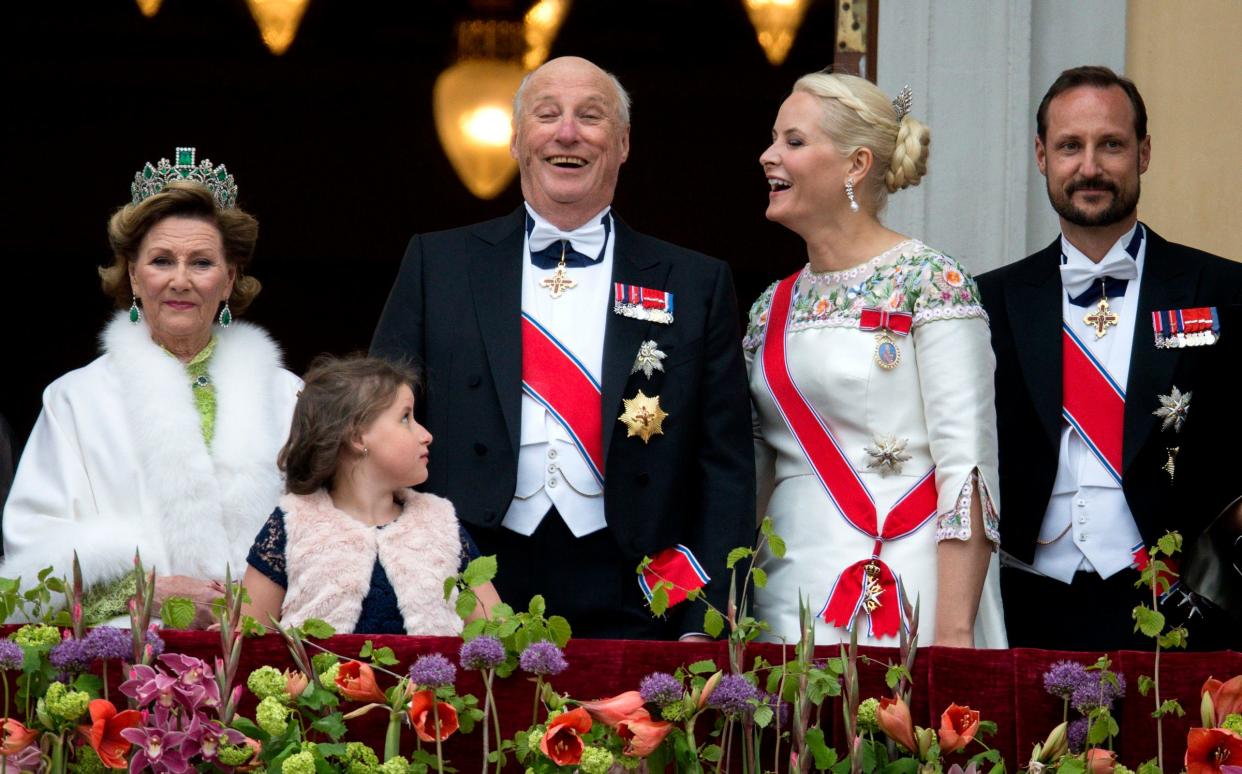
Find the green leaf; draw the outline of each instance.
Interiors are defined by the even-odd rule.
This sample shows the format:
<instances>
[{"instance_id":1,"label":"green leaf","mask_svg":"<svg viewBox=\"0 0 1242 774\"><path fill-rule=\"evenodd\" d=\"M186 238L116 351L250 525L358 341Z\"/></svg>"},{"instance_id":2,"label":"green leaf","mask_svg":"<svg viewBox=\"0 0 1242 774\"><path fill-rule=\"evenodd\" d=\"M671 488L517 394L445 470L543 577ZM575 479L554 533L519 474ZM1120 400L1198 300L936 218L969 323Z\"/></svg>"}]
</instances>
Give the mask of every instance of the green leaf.
<instances>
[{"instance_id":1,"label":"green leaf","mask_svg":"<svg viewBox=\"0 0 1242 774\"><path fill-rule=\"evenodd\" d=\"M166 599L160 609L160 615L164 627L172 629L187 629L192 625L196 612L194 602L187 598L174 596Z\"/></svg>"},{"instance_id":2,"label":"green leaf","mask_svg":"<svg viewBox=\"0 0 1242 774\"><path fill-rule=\"evenodd\" d=\"M547 618L548 629L554 643L559 647L564 648L572 636L572 629L567 619L563 616L555 615Z\"/></svg>"},{"instance_id":3,"label":"green leaf","mask_svg":"<svg viewBox=\"0 0 1242 774\"><path fill-rule=\"evenodd\" d=\"M488 623L486 619L480 618L465 625L461 635L463 641L468 641L474 639L483 634Z\"/></svg>"},{"instance_id":4,"label":"green leaf","mask_svg":"<svg viewBox=\"0 0 1242 774\"><path fill-rule=\"evenodd\" d=\"M327 622L317 618L308 618L303 623L300 628L305 636L318 639L325 639L331 637L336 634L335 628Z\"/></svg>"},{"instance_id":5,"label":"green leaf","mask_svg":"<svg viewBox=\"0 0 1242 774\"><path fill-rule=\"evenodd\" d=\"M492 612L493 618L498 620L512 617L515 613L514 609L506 603L500 602L493 607Z\"/></svg>"},{"instance_id":6,"label":"green leaf","mask_svg":"<svg viewBox=\"0 0 1242 774\"><path fill-rule=\"evenodd\" d=\"M241 632L243 637L263 637L267 632L266 627L253 617L248 615L243 615L241 619Z\"/></svg>"},{"instance_id":7,"label":"green leaf","mask_svg":"<svg viewBox=\"0 0 1242 774\"><path fill-rule=\"evenodd\" d=\"M918 769L918 761L912 757L902 757L887 764L883 770L883 774L914 774Z\"/></svg>"},{"instance_id":8,"label":"green leaf","mask_svg":"<svg viewBox=\"0 0 1242 774\"><path fill-rule=\"evenodd\" d=\"M714 638L719 636L723 630L724 624L724 620L719 611L712 607L708 607L704 615L704 621L703 625L705 633Z\"/></svg>"},{"instance_id":9,"label":"green leaf","mask_svg":"<svg viewBox=\"0 0 1242 774\"><path fill-rule=\"evenodd\" d=\"M374 650L371 659L372 663L384 666L392 666L397 664L398 660L391 648L385 646Z\"/></svg>"},{"instance_id":10,"label":"green leaf","mask_svg":"<svg viewBox=\"0 0 1242 774\"><path fill-rule=\"evenodd\" d=\"M1182 538L1180 534L1176 532L1169 532L1157 540L1157 547L1164 555L1171 555L1180 551L1182 546Z\"/></svg>"},{"instance_id":11,"label":"green leaf","mask_svg":"<svg viewBox=\"0 0 1242 774\"><path fill-rule=\"evenodd\" d=\"M450 576L444 580L443 587L443 598L447 601L451 596L453 590L457 587L457 582L460 576Z\"/></svg>"},{"instance_id":12,"label":"green leaf","mask_svg":"<svg viewBox=\"0 0 1242 774\"><path fill-rule=\"evenodd\" d=\"M715 744L710 744L704 746L700 751L700 756L703 760L714 763L721 760L722 756L722 750L720 746Z\"/></svg>"},{"instance_id":13,"label":"green leaf","mask_svg":"<svg viewBox=\"0 0 1242 774\"><path fill-rule=\"evenodd\" d=\"M998 731L998 724L994 721L986 720L982 720L979 725L977 736L990 736L995 735ZM996 751L997 757L987 758L993 761L999 760L999 751ZM984 756L994 751L994 750L985 751Z\"/></svg>"},{"instance_id":14,"label":"green leaf","mask_svg":"<svg viewBox=\"0 0 1242 774\"><path fill-rule=\"evenodd\" d=\"M731 550L727 556L726 565L726 569L733 569L737 562L745 558L752 556L754 552L753 549L746 547L738 547Z\"/></svg>"},{"instance_id":15,"label":"green leaf","mask_svg":"<svg viewBox=\"0 0 1242 774\"><path fill-rule=\"evenodd\" d=\"M100 677L89 673L82 673L75 678L72 685L75 690L87 692L94 698L101 696L103 687L103 682Z\"/></svg>"},{"instance_id":16,"label":"green leaf","mask_svg":"<svg viewBox=\"0 0 1242 774\"><path fill-rule=\"evenodd\" d=\"M1138 679L1138 690L1141 696L1147 696L1155 684L1151 676L1144 675L1140 675Z\"/></svg>"},{"instance_id":17,"label":"green leaf","mask_svg":"<svg viewBox=\"0 0 1242 774\"><path fill-rule=\"evenodd\" d=\"M1185 711L1177 700L1171 699L1163 702L1159 708L1151 714L1153 718L1160 718L1170 715L1174 715L1181 717L1185 715Z\"/></svg>"},{"instance_id":18,"label":"green leaf","mask_svg":"<svg viewBox=\"0 0 1242 774\"><path fill-rule=\"evenodd\" d=\"M59 577L49 577L44 584L47 590L56 593L64 593L66 590L66 585L63 579Z\"/></svg>"},{"instance_id":19,"label":"green leaf","mask_svg":"<svg viewBox=\"0 0 1242 774\"><path fill-rule=\"evenodd\" d=\"M910 679L910 672L902 665L893 664L888 667L885 677L885 682L889 689L894 689L903 678Z\"/></svg>"},{"instance_id":20,"label":"green leaf","mask_svg":"<svg viewBox=\"0 0 1242 774\"><path fill-rule=\"evenodd\" d=\"M246 736L257 740L263 742L268 740L268 734L255 724L254 722L243 716L238 715L234 717L230 726Z\"/></svg>"},{"instance_id":21,"label":"green leaf","mask_svg":"<svg viewBox=\"0 0 1242 774\"><path fill-rule=\"evenodd\" d=\"M659 581L652 590L652 595L649 606L654 616L661 616L666 612L669 603L668 594L664 587L669 584L665 581Z\"/></svg>"},{"instance_id":22,"label":"green leaf","mask_svg":"<svg viewBox=\"0 0 1242 774\"><path fill-rule=\"evenodd\" d=\"M335 712L315 720L311 725L313 729L327 734L333 742L339 741L347 732L347 729L340 712Z\"/></svg>"},{"instance_id":23,"label":"green leaf","mask_svg":"<svg viewBox=\"0 0 1242 774\"><path fill-rule=\"evenodd\" d=\"M528 607L528 611L532 616L543 617L546 611L546 603L543 596L537 594L531 598Z\"/></svg>"},{"instance_id":24,"label":"green leaf","mask_svg":"<svg viewBox=\"0 0 1242 774\"><path fill-rule=\"evenodd\" d=\"M371 656L374 648L372 640L367 639L359 651L359 659L369 659Z\"/></svg>"},{"instance_id":25,"label":"green leaf","mask_svg":"<svg viewBox=\"0 0 1242 774\"><path fill-rule=\"evenodd\" d=\"M1183 627L1177 627L1161 635L1158 639L1160 645L1163 649L1178 648L1185 648L1187 643L1188 635L1187 630Z\"/></svg>"},{"instance_id":26,"label":"green leaf","mask_svg":"<svg viewBox=\"0 0 1242 774\"><path fill-rule=\"evenodd\" d=\"M770 705L764 703L755 708L752 718L755 724L761 728L765 728L770 724L774 717L774 711Z\"/></svg>"},{"instance_id":27,"label":"green leaf","mask_svg":"<svg viewBox=\"0 0 1242 774\"><path fill-rule=\"evenodd\" d=\"M815 727L807 730L805 738L807 747L814 759L814 765L816 769L822 771L828 769L836 763L837 757L836 752L826 746L823 729Z\"/></svg>"},{"instance_id":28,"label":"green leaf","mask_svg":"<svg viewBox=\"0 0 1242 774\"><path fill-rule=\"evenodd\" d=\"M757 588L766 588L768 577L766 571L759 567L753 567L751 571L754 583Z\"/></svg>"},{"instance_id":29,"label":"green leaf","mask_svg":"<svg viewBox=\"0 0 1242 774\"><path fill-rule=\"evenodd\" d=\"M1085 774L1086 769L1084 761L1080 757L1067 755L1061 758L1061 762L1057 770L1057 774Z\"/></svg>"},{"instance_id":30,"label":"green leaf","mask_svg":"<svg viewBox=\"0 0 1242 774\"><path fill-rule=\"evenodd\" d=\"M711 674L717 671L717 667L715 661L710 659L704 659L693 663L689 665L688 669L690 673L698 675Z\"/></svg>"},{"instance_id":31,"label":"green leaf","mask_svg":"<svg viewBox=\"0 0 1242 774\"><path fill-rule=\"evenodd\" d=\"M493 555L479 557L470 561L461 575L463 582L470 588L475 588L494 579L497 573L497 558Z\"/></svg>"},{"instance_id":32,"label":"green leaf","mask_svg":"<svg viewBox=\"0 0 1242 774\"><path fill-rule=\"evenodd\" d=\"M1162 774L1162 770L1154 757L1140 764L1137 770L1137 774Z\"/></svg>"},{"instance_id":33,"label":"green leaf","mask_svg":"<svg viewBox=\"0 0 1242 774\"><path fill-rule=\"evenodd\" d=\"M478 604L478 599L474 592L470 590L462 590L458 596L455 605L455 609L458 616L464 619L471 615Z\"/></svg>"},{"instance_id":34,"label":"green leaf","mask_svg":"<svg viewBox=\"0 0 1242 774\"><path fill-rule=\"evenodd\" d=\"M1141 604L1133 610L1132 616L1136 621L1135 631L1141 631L1146 637L1157 637L1165 625L1165 618L1163 614Z\"/></svg>"},{"instance_id":35,"label":"green leaf","mask_svg":"<svg viewBox=\"0 0 1242 774\"><path fill-rule=\"evenodd\" d=\"M297 699L298 706L317 712L326 708L332 708L338 706L340 701L336 694L324 688L317 688L312 681Z\"/></svg>"},{"instance_id":36,"label":"green leaf","mask_svg":"<svg viewBox=\"0 0 1242 774\"><path fill-rule=\"evenodd\" d=\"M778 535L774 534L768 537L768 545L770 553L777 558L783 558L786 553L786 544L783 538Z\"/></svg>"},{"instance_id":37,"label":"green leaf","mask_svg":"<svg viewBox=\"0 0 1242 774\"><path fill-rule=\"evenodd\" d=\"M767 537L771 537L774 533L774 524L773 519L769 516L765 516L761 522L760 529L761 534Z\"/></svg>"}]
</instances>

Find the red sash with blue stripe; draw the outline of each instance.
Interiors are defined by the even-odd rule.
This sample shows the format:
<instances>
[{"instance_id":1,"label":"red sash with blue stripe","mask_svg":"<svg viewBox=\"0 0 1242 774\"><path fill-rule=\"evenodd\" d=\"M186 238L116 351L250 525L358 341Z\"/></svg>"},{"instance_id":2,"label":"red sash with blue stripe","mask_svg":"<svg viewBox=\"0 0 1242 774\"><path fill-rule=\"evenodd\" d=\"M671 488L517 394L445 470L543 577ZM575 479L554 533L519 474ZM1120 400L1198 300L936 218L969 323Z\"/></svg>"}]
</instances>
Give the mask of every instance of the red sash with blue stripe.
<instances>
[{"instance_id":1,"label":"red sash with blue stripe","mask_svg":"<svg viewBox=\"0 0 1242 774\"><path fill-rule=\"evenodd\" d=\"M1125 398L1124 391L1069 327L1063 321L1063 415L1095 456L1119 485L1121 483Z\"/></svg>"},{"instance_id":2,"label":"red sash with blue stripe","mask_svg":"<svg viewBox=\"0 0 1242 774\"><path fill-rule=\"evenodd\" d=\"M875 540L871 556L847 567L835 581L820 614L829 625L850 628L860 611L868 616L870 635L877 637L896 636L901 626L907 626L899 596L900 578L879 558L883 544L909 536L936 515L938 506L933 467L893 505L880 530L874 499L843 451L830 428L801 393L789 371L786 350L787 327L796 274L780 282L775 290L761 354L761 373L777 407L828 496L850 526Z\"/></svg>"},{"instance_id":3,"label":"red sash with blue stripe","mask_svg":"<svg viewBox=\"0 0 1242 774\"><path fill-rule=\"evenodd\" d=\"M601 410L602 402L600 385L582 363L546 329L527 313L522 312L522 388L525 393L545 407L555 420L564 427L600 484L604 483Z\"/></svg>"},{"instance_id":4,"label":"red sash with blue stripe","mask_svg":"<svg viewBox=\"0 0 1242 774\"><path fill-rule=\"evenodd\" d=\"M648 600L652 599L652 589L659 581L667 581L673 585L666 590L669 608L685 600L689 590L702 588L711 580L689 548L679 544L663 550L653 556L650 563L642 570L639 579L639 585Z\"/></svg>"}]
</instances>

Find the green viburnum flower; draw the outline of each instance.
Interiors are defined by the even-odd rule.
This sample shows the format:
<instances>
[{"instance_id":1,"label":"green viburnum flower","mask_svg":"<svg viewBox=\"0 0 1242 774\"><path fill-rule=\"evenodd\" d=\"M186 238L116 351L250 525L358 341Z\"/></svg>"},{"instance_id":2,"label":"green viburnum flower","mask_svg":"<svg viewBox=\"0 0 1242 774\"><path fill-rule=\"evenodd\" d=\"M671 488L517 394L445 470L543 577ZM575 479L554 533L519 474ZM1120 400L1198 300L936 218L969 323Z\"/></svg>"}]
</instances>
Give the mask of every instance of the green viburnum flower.
<instances>
[{"instance_id":1,"label":"green viburnum flower","mask_svg":"<svg viewBox=\"0 0 1242 774\"><path fill-rule=\"evenodd\" d=\"M251 672L247 680L247 687L261 700L270 697L275 697L288 704L291 699L286 690L286 678L281 672L270 666L263 666Z\"/></svg>"},{"instance_id":2,"label":"green viburnum flower","mask_svg":"<svg viewBox=\"0 0 1242 774\"><path fill-rule=\"evenodd\" d=\"M541 728L537 728L530 731L528 735L528 739L527 743L530 750L534 751L539 749L540 742L545 734L545 730Z\"/></svg>"},{"instance_id":3,"label":"green viburnum flower","mask_svg":"<svg viewBox=\"0 0 1242 774\"><path fill-rule=\"evenodd\" d=\"M346 752L340 758L345 767L347 774L375 774L379 766L378 758L374 750L361 742L348 742L346 748Z\"/></svg>"},{"instance_id":4,"label":"green viburnum flower","mask_svg":"<svg viewBox=\"0 0 1242 774\"><path fill-rule=\"evenodd\" d=\"M409 768L409 763L404 757L399 755L391 758L379 766L379 774L408 774Z\"/></svg>"},{"instance_id":5,"label":"green viburnum flower","mask_svg":"<svg viewBox=\"0 0 1242 774\"><path fill-rule=\"evenodd\" d=\"M874 732L878 731L877 713L879 705L879 700L873 697L864 700L859 705L857 713L857 722L860 731Z\"/></svg>"},{"instance_id":6,"label":"green viburnum flower","mask_svg":"<svg viewBox=\"0 0 1242 774\"><path fill-rule=\"evenodd\" d=\"M584 747L578 767L583 774L606 774L611 767L614 759L612 753L605 749L597 747Z\"/></svg>"},{"instance_id":7,"label":"green viburnum flower","mask_svg":"<svg viewBox=\"0 0 1242 774\"><path fill-rule=\"evenodd\" d=\"M1119 762L1117 762L1114 767L1114 774L1135 774L1134 771L1129 769Z\"/></svg>"},{"instance_id":8,"label":"green viburnum flower","mask_svg":"<svg viewBox=\"0 0 1242 774\"><path fill-rule=\"evenodd\" d=\"M319 679L324 689L337 694L336 678L341 664L337 662L319 675Z\"/></svg>"},{"instance_id":9,"label":"green viburnum flower","mask_svg":"<svg viewBox=\"0 0 1242 774\"><path fill-rule=\"evenodd\" d=\"M219 747L217 753L217 760L221 763L227 766L235 767L243 765L251 760L253 751L250 747L244 745L240 746L225 743Z\"/></svg>"},{"instance_id":10,"label":"green viburnum flower","mask_svg":"<svg viewBox=\"0 0 1242 774\"><path fill-rule=\"evenodd\" d=\"M51 684L45 693L44 706L51 715L60 720L71 722L78 720L87 710L90 700L89 694L85 692L70 690L65 684L57 682Z\"/></svg>"},{"instance_id":11,"label":"green viburnum flower","mask_svg":"<svg viewBox=\"0 0 1242 774\"><path fill-rule=\"evenodd\" d=\"M313 753L306 751L302 751L289 756L282 763L281 770L282 774L314 774L315 770L315 759Z\"/></svg>"},{"instance_id":12,"label":"green viburnum flower","mask_svg":"<svg viewBox=\"0 0 1242 774\"><path fill-rule=\"evenodd\" d=\"M271 736L279 736L287 730L287 718L288 710L279 699L272 695L262 699L256 709L255 718L256 724Z\"/></svg>"},{"instance_id":13,"label":"green viburnum flower","mask_svg":"<svg viewBox=\"0 0 1242 774\"><path fill-rule=\"evenodd\" d=\"M60 643L61 637L59 630L55 627L41 624L30 624L21 627L11 635L11 639L20 646L39 648L50 648Z\"/></svg>"},{"instance_id":14,"label":"green viburnum flower","mask_svg":"<svg viewBox=\"0 0 1242 774\"><path fill-rule=\"evenodd\" d=\"M1235 733L1242 734L1242 714L1236 713L1231 713L1225 718L1220 727L1225 730L1231 731Z\"/></svg>"},{"instance_id":15,"label":"green viburnum flower","mask_svg":"<svg viewBox=\"0 0 1242 774\"><path fill-rule=\"evenodd\" d=\"M686 719L686 708L684 702L678 701L665 706L660 710L660 714L663 719L671 722L678 723Z\"/></svg>"},{"instance_id":16,"label":"green viburnum flower","mask_svg":"<svg viewBox=\"0 0 1242 774\"><path fill-rule=\"evenodd\" d=\"M70 770L76 774L105 774L107 770L100 758L89 745L82 745L76 749L76 762L70 765Z\"/></svg>"},{"instance_id":17,"label":"green viburnum flower","mask_svg":"<svg viewBox=\"0 0 1242 774\"><path fill-rule=\"evenodd\" d=\"M623 769L630 771L636 770L641 762L640 758L629 756L623 756L617 760Z\"/></svg>"}]
</instances>

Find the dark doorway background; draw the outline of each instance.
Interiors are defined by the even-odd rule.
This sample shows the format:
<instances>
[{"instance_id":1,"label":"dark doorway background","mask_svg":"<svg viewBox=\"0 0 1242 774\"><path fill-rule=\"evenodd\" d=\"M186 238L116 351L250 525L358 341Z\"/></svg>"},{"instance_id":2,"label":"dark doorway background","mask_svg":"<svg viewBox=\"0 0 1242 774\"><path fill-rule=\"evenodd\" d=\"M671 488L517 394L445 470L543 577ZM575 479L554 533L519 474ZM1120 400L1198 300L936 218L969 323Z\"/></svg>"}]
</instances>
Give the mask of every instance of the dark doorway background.
<instances>
[{"instance_id":1,"label":"dark doorway background","mask_svg":"<svg viewBox=\"0 0 1242 774\"><path fill-rule=\"evenodd\" d=\"M5 180L4 298L7 307L0 412L9 418L21 447L39 410L41 391L52 379L96 357L98 334L111 311L100 290L94 268L110 259L105 234L106 217L129 198L128 185L143 162L173 155L175 145L194 145L202 158L225 164L238 180L241 205L263 224L253 271L265 287L247 317L267 328L284 347L290 369L301 372L317 353L365 349L408 239L414 233L457 226L507 213L522 202L516 180L497 200L475 200L458 180L439 146L431 113L431 90L437 74L452 63L455 22L471 14L464 0L405 2L310 2L295 42L280 58L267 51L243 0L166 0L155 18L144 18L132 0L97 0L74 4L22 3L6 8L3 61ZM631 156L622 173L614 208L632 227L724 259L732 265L742 314L767 283L796 269L806 258L800 239L763 219L767 191L756 159L767 144L776 109L797 76L832 63L836 4L827 0L813 1L789 57L780 68L768 65L740 0L576 0L551 52L585 56L617 74L634 98Z\"/></svg>"}]
</instances>

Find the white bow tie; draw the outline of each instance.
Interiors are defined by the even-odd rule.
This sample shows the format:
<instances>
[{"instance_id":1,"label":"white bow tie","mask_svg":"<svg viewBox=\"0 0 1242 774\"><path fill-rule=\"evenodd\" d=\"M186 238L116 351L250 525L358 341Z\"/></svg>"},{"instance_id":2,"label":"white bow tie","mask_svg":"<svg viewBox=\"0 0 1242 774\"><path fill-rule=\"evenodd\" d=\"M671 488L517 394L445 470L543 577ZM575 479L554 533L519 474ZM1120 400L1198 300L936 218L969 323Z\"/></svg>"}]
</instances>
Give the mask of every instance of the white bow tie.
<instances>
[{"instance_id":1,"label":"white bow tie","mask_svg":"<svg viewBox=\"0 0 1242 774\"><path fill-rule=\"evenodd\" d=\"M563 231L544 221L535 220L532 230L528 238L529 249L533 253L540 251L561 240L568 240L572 249L594 261L600 259L607 240L608 230L604 225L609 215L605 215L571 231Z\"/></svg>"},{"instance_id":2,"label":"white bow tie","mask_svg":"<svg viewBox=\"0 0 1242 774\"><path fill-rule=\"evenodd\" d=\"M1129 281L1138 278L1137 256L1144 236L1144 229L1140 224L1124 250L1113 249L1098 263L1092 262L1083 255L1084 260L1071 262L1067 260L1060 266L1060 270L1063 287L1070 297L1076 297L1087 291L1090 286L1106 277Z\"/></svg>"}]
</instances>

